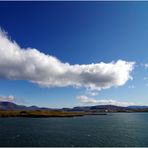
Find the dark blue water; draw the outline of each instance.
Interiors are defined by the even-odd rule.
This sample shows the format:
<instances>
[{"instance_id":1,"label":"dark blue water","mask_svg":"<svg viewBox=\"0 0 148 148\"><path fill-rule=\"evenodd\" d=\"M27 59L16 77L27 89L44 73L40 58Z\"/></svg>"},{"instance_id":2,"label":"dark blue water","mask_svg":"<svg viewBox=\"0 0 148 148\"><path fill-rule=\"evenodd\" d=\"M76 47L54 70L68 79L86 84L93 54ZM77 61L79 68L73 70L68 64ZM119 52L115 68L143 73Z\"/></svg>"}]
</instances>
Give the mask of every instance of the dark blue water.
<instances>
[{"instance_id":1,"label":"dark blue water","mask_svg":"<svg viewBox=\"0 0 148 148\"><path fill-rule=\"evenodd\" d=\"M109 114L105 116L89 116L69 118L0 118L0 146L64 146L68 146L66 147L75 146L82 146L80 147L87 146L148 146L148 113L116 113L112 114Z\"/></svg>"}]
</instances>

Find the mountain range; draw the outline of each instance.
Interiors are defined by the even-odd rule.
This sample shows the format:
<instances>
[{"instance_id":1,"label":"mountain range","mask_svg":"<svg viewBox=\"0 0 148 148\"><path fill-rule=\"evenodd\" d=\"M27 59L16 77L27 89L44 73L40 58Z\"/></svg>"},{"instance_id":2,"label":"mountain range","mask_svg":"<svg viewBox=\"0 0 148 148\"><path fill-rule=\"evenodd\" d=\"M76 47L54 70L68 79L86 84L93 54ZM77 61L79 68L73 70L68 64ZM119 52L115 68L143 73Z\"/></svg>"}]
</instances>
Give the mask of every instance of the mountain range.
<instances>
[{"instance_id":1,"label":"mountain range","mask_svg":"<svg viewBox=\"0 0 148 148\"><path fill-rule=\"evenodd\" d=\"M148 106L130 106L126 107L111 105L104 105L88 106L79 106L71 108L54 109L50 108L41 107L35 106L28 106L20 105L10 102L0 102L0 110L52 110L69 111L80 111L78 112L82 111L89 112L89 111L94 112L118 112L135 111L148 111Z\"/></svg>"}]
</instances>

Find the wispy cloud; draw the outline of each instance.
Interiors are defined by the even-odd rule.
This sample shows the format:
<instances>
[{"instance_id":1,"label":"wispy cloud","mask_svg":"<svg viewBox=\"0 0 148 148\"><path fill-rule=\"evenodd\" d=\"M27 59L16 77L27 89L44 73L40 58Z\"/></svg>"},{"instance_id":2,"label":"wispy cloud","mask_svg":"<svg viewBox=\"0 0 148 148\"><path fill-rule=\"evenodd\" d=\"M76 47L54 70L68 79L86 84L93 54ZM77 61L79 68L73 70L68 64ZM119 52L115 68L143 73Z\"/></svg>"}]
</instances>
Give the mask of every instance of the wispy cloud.
<instances>
[{"instance_id":1,"label":"wispy cloud","mask_svg":"<svg viewBox=\"0 0 148 148\"><path fill-rule=\"evenodd\" d=\"M128 80L132 78L130 74L134 67L134 62L129 62L122 60L118 60L117 62L103 63L104 62L93 64L95 63L84 65L86 64L80 65L78 64L72 65L68 63L64 63L55 57L51 56L52 55L47 55L34 48L29 48L25 49L20 47L16 42L10 40L4 32L0 31L0 79L21 80L26 80L44 87L63 87L67 86L84 87L93 90L99 90L109 88L115 85L115 87L124 85Z\"/></svg>"},{"instance_id":2,"label":"wispy cloud","mask_svg":"<svg viewBox=\"0 0 148 148\"><path fill-rule=\"evenodd\" d=\"M93 96L97 96L99 94L98 91L94 91L89 89L88 88L85 92L86 95Z\"/></svg>"},{"instance_id":3,"label":"wispy cloud","mask_svg":"<svg viewBox=\"0 0 148 148\"><path fill-rule=\"evenodd\" d=\"M142 79L147 80L148 80L148 77L145 77Z\"/></svg>"},{"instance_id":4,"label":"wispy cloud","mask_svg":"<svg viewBox=\"0 0 148 148\"><path fill-rule=\"evenodd\" d=\"M99 94L96 92L90 92L90 93L91 96L95 96Z\"/></svg>"},{"instance_id":5,"label":"wispy cloud","mask_svg":"<svg viewBox=\"0 0 148 148\"><path fill-rule=\"evenodd\" d=\"M144 64L144 66L147 70L148 66L148 63Z\"/></svg>"},{"instance_id":6,"label":"wispy cloud","mask_svg":"<svg viewBox=\"0 0 148 148\"><path fill-rule=\"evenodd\" d=\"M135 87L135 85L129 85L128 88L130 89L134 89Z\"/></svg>"},{"instance_id":7,"label":"wispy cloud","mask_svg":"<svg viewBox=\"0 0 148 148\"><path fill-rule=\"evenodd\" d=\"M138 105L138 104L130 102L126 102L118 101L110 99L96 99L88 97L89 96L81 95L83 96L78 96L77 98L81 103L85 104L89 105L87 104L92 105L92 104L95 105L111 105L122 106L126 106L124 107L134 105Z\"/></svg>"},{"instance_id":8,"label":"wispy cloud","mask_svg":"<svg viewBox=\"0 0 148 148\"><path fill-rule=\"evenodd\" d=\"M15 97L11 95L9 96L0 96L0 101L4 101L13 102L15 99Z\"/></svg>"}]
</instances>

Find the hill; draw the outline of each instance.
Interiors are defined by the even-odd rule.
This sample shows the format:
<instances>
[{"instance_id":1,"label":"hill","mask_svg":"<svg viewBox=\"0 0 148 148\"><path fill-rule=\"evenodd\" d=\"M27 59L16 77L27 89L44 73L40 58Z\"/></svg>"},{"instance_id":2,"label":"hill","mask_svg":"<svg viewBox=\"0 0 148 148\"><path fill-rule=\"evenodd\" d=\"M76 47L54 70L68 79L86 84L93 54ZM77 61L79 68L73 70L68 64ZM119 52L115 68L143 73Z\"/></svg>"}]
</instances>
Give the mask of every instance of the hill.
<instances>
[{"instance_id":1,"label":"hill","mask_svg":"<svg viewBox=\"0 0 148 148\"><path fill-rule=\"evenodd\" d=\"M54 109L50 108L41 107L35 106L28 106L20 105L10 102L0 102L0 110L3 111L11 111L16 110L14 111L21 110L33 110L31 111L40 110L56 111L73 112L147 112L148 110L148 106L130 106L126 107L111 105L104 105L88 106L79 106L71 108Z\"/></svg>"},{"instance_id":2,"label":"hill","mask_svg":"<svg viewBox=\"0 0 148 148\"><path fill-rule=\"evenodd\" d=\"M0 102L0 110L51 110L48 108L42 108L35 106L27 106L29 107L22 105L18 105L14 103L10 102Z\"/></svg>"}]
</instances>

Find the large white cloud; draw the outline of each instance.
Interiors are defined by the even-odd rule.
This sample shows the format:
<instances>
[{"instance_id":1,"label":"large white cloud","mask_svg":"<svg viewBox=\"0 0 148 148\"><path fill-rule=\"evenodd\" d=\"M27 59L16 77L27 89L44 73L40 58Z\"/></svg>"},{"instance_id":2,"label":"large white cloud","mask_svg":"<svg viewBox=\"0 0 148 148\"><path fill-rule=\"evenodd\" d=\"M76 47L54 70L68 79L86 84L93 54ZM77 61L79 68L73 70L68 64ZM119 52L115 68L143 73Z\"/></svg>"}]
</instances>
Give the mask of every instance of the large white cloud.
<instances>
[{"instance_id":1,"label":"large white cloud","mask_svg":"<svg viewBox=\"0 0 148 148\"><path fill-rule=\"evenodd\" d=\"M126 102L118 101L111 99L96 99L88 97L89 96L81 95L83 96L79 96L77 97L81 103L85 104L89 105L87 104L92 105L92 104L95 105L109 105L124 106L124 107L136 105L140 105L142 104L138 104L130 102Z\"/></svg>"},{"instance_id":2,"label":"large white cloud","mask_svg":"<svg viewBox=\"0 0 148 148\"><path fill-rule=\"evenodd\" d=\"M104 62L94 64L94 63L86 65L78 65L80 64L71 65L68 63L64 63L55 57L45 54L36 49L32 48L23 49L15 42L10 40L4 32L0 30L0 79L21 80L27 80L29 81L45 87L63 87L68 86L85 87L94 90L99 90L112 87L113 86L120 86L125 84L128 80L132 78L130 74L134 66L134 62L130 62L119 60L116 62L106 63L102 63Z\"/></svg>"}]
</instances>

